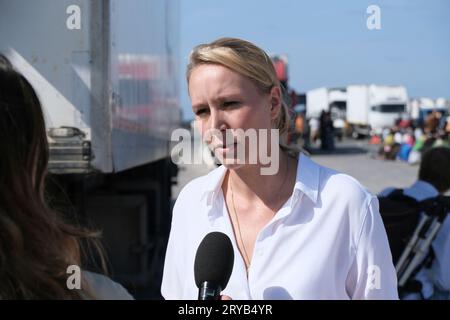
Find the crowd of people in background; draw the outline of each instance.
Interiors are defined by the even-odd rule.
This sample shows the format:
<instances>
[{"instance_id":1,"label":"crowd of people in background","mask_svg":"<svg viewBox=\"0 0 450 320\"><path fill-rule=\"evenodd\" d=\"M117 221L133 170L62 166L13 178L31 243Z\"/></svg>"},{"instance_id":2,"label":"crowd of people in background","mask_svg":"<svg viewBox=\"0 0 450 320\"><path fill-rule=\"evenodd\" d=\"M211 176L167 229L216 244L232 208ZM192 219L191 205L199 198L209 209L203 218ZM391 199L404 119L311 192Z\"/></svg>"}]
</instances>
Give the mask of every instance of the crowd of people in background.
<instances>
[{"instance_id":1,"label":"crowd of people in background","mask_svg":"<svg viewBox=\"0 0 450 320\"><path fill-rule=\"evenodd\" d=\"M377 157L381 159L392 160L398 160L406 162L410 164L416 164L420 162L421 155L431 148L441 146L446 147L450 147L450 117L445 117L439 112L433 111L422 121L414 121L405 116L397 119L392 128L383 130L382 135L376 135L371 138L371 144L381 144L378 152Z\"/></svg>"},{"instance_id":2,"label":"crowd of people in background","mask_svg":"<svg viewBox=\"0 0 450 320\"><path fill-rule=\"evenodd\" d=\"M376 154L376 158L387 160L398 160L406 162L410 164L416 164L420 162L421 155L431 148L441 146L446 147L450 147L450 116L445 115L438 111L431 111L425 119L421 120L413 120L409 116L404 115L397 119L392 127L384 129L380 134L371 135L370 144L380 146ZM294 127L290 139L290 144L296 144L311 154L312 147L317 146L323 151L332 151L336 148L334 140L336 134L330 112L322 111L320 118L307 119L304 111L294 115Z\"/></svg>"}]
</instances>

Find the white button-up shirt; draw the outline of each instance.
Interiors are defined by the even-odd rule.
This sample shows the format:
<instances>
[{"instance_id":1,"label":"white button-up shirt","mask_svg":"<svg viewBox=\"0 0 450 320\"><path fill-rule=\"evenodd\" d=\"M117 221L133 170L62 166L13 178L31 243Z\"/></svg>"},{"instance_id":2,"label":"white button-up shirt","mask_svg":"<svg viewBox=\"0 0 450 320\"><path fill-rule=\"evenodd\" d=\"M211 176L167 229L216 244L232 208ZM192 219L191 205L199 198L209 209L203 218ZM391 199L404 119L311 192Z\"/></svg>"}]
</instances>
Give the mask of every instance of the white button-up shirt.
<instances>
[{"instance_id":1,"label":"white button-up shirt","mask_svg":"<svg viewBox=\"0 0 450 320\"><path fill-rule=\"evenodd\" d=\"M194 262L197 249L204 236L210 232L217 231L227 234L232 241L235 257L232 274L223 294L236 299L398 299L396 275L386 234L379 212L377 198L372 195L353 178L321 166L302 154L298 163L295 187L290 198L259 233L256 239L251 265L247 275L244 261L238 249L221 187L227 170L223 165L204 176L191 181L181 192L174 206L172 225L166 256L161 293L167 299L197 299L198 293L194 277Z\"/></svg>"},{"instance_id":2,"label":"white button-up shirt","mask_svg":"<svg viewBox=\"0 0 450 320\"><path fill-rule=\"evenodd\" d=\"M432 297L435 292L435 289L445 291L448 297L450 297L450 218L446 217L435 239L432 241L432 246L435 256L431 268L422 268L415 277L422 282L422 296L427 299ZM438 196L439 194L438 190L428 182L420 180L417 180L412 186L404 189L404 194L420 201ZM388 196L395 188L387 188L380 193L380 196ZM406 299L420 299L420 296L412 294L406 297Z\"/></svg>"}]
</instances>

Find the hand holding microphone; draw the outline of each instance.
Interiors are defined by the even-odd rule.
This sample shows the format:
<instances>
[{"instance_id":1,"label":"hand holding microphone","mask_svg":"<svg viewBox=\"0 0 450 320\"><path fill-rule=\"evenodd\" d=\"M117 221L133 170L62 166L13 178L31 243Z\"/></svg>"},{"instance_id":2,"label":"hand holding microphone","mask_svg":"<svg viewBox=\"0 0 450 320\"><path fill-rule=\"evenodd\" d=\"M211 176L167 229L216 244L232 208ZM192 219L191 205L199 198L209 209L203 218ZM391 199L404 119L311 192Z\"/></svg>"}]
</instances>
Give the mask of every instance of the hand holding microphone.
<instances>
[{"instance_id":1,"label":"hand holding microphone","mask_svg":"<svg viewBox=\"0 0 450 320\"><path fill-rule=\"evenodd\" d=\"M220 294L226 287L232 272L234 261L234 253L231 241L226 234L219 232L211 232L204 237L198 248L195 259L194 270L196 284L199 289L199 293L198 300L220 300Z\"/></svg>"}]
</instances>

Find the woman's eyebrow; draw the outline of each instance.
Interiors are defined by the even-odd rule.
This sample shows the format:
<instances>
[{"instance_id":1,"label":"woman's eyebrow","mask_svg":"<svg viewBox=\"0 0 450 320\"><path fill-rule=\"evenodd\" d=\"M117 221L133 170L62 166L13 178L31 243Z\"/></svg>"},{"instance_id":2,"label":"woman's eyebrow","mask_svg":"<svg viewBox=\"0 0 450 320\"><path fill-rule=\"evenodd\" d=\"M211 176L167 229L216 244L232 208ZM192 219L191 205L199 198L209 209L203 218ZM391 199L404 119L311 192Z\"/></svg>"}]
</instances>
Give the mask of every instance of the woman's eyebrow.
<instances>
[{"instance_id":1,"label":"woman's eyebrow","mask_svg":"<svg viewBox=\"0 0 450 320\"><path fill-rule=\"evenodd\" d=\"M220 96L215 100L220 101L221 101L233 99L238 99L240 98L240 94L238 93L230 93L228 94L224 94Z\"/></svg>"},{"instance_id":2,"label":"woman's eyebrow","mask_svg":"<svg viewBox=\"0 0 450 320\"><path fill-rule=\"evenodd\" d=\"M221 95L214 99L215 102L222 103L225 101L233 100L237 100L241 99L241 94L237 92L232 92L234 93L226 93ZM209 104L204 102L199 102L197 103L193 103L192 105L192 109L198 109L205 108L209 108Z\"/></svg>"},{"instance_id":3,"label":"woman's eyebrow","mask_svg":"<svg viewBox=\"0 0 450 320\"><path fill-rule=\"evenodd\" d=\"M202 103L198 103L196 104L192 104L192 108L195 109L207 108L209 107L208 104Z\"/></svg>"}]
</instances>

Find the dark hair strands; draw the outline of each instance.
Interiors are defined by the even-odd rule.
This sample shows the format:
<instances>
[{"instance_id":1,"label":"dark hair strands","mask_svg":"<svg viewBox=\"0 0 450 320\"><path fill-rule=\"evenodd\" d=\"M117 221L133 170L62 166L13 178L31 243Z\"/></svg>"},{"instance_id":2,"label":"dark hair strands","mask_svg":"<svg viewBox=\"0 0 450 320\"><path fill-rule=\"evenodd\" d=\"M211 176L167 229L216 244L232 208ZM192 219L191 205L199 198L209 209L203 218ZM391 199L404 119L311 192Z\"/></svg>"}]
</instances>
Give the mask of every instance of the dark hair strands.
<instances>
[{"instance_id":1,"label":"dark hair strands","mask_svg":"<svg viewBox=\"0 0 450 320\"><path fill-rule=\"evenodd\" d=\"M38 98L30 83L20 74L14 70L6 58L0 54L0 299L72 299L95 298L95 294L82 282L83 291L68 289L66 285L67 277L66 270L69 265L77 265L82 267L86 255L95 253L100 258L103 269L106 270L103 249L99 241L99 233L68 223L63 216L49 208L45 196L45 184L49 154L45 125L42 108Z\"/></svg>"}]
</instances>

